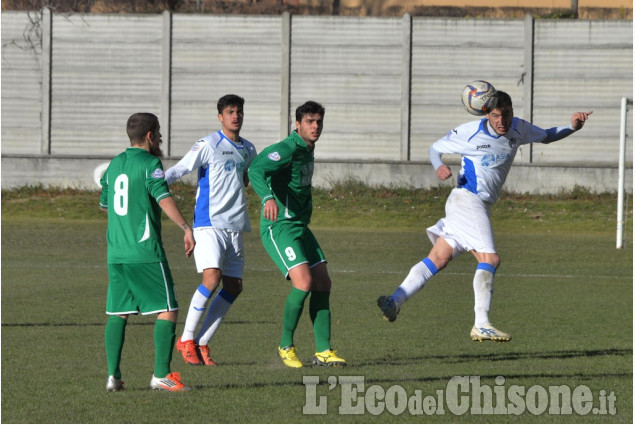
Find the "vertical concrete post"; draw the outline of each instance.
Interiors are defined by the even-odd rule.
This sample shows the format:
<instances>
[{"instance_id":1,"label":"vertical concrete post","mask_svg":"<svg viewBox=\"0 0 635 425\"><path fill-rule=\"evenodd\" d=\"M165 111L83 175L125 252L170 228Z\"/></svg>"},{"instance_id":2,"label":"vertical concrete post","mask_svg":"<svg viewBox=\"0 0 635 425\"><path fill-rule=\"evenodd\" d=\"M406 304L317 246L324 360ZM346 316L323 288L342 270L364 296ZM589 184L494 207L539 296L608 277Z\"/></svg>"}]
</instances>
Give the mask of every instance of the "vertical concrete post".
<instances>
[{"instance_id":1,"label":"vertical concrete post","mask_svg":"<svg viewBox=\"0 0 635 425\"><path fill-rule=\"evenodd\" d=\"M571 3L571 10L574 15L575 18L578 18L579 14L578 5L578 0L571 0L570 5Z\"/></svg>"},{"instance_id":2,"label":"vertical concrete post","mask_svg":"<svg viewBox=\"0 0 635 425\"><path fill-rule=\"evenodd\" d=\"M172 56L172 13L169 11L164 11L162 15L163 21L162 41L161 98L161 109L160 113L161 131L165 146L166 156L169 157L172 155L171 130L171 72L172 66L171 62Z\"/></svg>"},{"instance_id":3,"label":"vertical concrete post","mask_svg":"<svg viewBox=\"0 0 635 425\"><path fill-rule=\"evenodd\" d=\"M524 22L524 69L522 81L523 81L523 117L526 121L533 122L533 107L534 85L534 42L535 38L534 23L534 18L530 14L526 14ZM531 144L524 149L528 149L528 155L521 155L521 163L529 163L533 162L533 148Z\"/></svg>"},{"instance_id":4,"label":"vertical concrete post","mask_svg":"<svg viewBox=\"0 0 635 425\"><path fill-rule=\"evenodd\" d=\"M52 151L51 142L51 116L52 92L52 13L50 8L45 7L42 9L41 26L41 76L42 80L41 85L41 154L50 155Z\"/></svg>"},{"instance_id":5,"label":"vertical concrete post","mask_svg":"<svg viewBox=\"0 0 635 425\"><path fill-rule=\"evenodd\" d=\"M410 155L411 106L412 64L412 15L405 13L402 18L402 63L401 86L401 135L400 160L405 161L410 161Z\"/></svg>"},{"instance_id":6,"label":"vertical concrete post","mask_svg":"<svg viewBox=\"0 0 635 425\"><path fill-rule=\"evenodd\" d=\"M281 17L282 36L281 41L281 70L280 74L281 78L280 85L281 94L280 105L280 141L289 135L290 96L291 48L291 16L289 12L284 12Z\"/></svg>"},{"instance_id":7,"label":"vertical concrete post","mask_svg":"<svg viewBox=\"0 0 635 425\"><path fill-rule=\"evenodd\" d=\"M627 126L627 117L629 100L623 96L621 103L620 137L619 149L618 170L618 189L617 212L617 225L616 248L620 249L624 247L624 240L623 236L624 230L624 203L625 181L625 168L626 148Z\"/></svg>"}]
</instances>

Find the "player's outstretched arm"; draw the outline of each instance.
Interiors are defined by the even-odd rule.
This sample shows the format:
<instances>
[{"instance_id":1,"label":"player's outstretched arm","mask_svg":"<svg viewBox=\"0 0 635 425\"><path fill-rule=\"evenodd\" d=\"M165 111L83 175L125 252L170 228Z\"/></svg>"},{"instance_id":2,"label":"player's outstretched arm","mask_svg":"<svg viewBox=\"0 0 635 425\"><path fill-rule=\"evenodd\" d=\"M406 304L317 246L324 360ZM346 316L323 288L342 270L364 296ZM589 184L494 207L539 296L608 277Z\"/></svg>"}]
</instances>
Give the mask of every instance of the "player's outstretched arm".
<instances>
[{"instance_id":1,"label":"player's outstretched arm","mask_svg":"<svg viewBox=\"0 0 635 425\"><path fill-rule=\"evenodd\" d=\"M159 205L168 217L176 224L185 231L184 237L185 253L188 258L192 254L195 244L192 230L178 208L176 203L172 197L167 197L159 200Z\"/></svg>"},{"instance_id":2,"label":"player's outstretched arm","mask_svg":"<svg viewBox=\"0 0 635 425\"><path fill-rule=\"evenodd\" d=\"M572 115L571 121L571 125L573 129L577 131L578 130L582 128L589 117L593 112L592 110L588 112L577 112Z\"/></svg>"}]
</instances>

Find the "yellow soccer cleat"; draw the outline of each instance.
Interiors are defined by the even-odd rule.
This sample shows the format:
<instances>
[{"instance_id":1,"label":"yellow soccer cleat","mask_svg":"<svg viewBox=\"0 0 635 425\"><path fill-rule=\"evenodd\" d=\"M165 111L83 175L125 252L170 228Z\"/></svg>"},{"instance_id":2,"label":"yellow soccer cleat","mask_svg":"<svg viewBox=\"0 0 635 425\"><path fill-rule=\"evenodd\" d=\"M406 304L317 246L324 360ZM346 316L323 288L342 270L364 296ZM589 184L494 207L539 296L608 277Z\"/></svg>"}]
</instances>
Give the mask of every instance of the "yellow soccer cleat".
<instances>
[{"instance_id":1,"label":"yellow soccer cleat","mask_svg":"<svg viewBox=\"0 0 635 425\"><path fill-rule=\"evenodd\" d=\"M278 351L279 355L285 365L292 368L302 368L303 366L302 362L298 359L294 345L289 347L281 348L279 346Z\"/></svg>"},{"instance_id":2,"label":"yellow soccer cleat","mask_svg":"<svg viewBox=\"0 0 635 425\"><path fill-rule=\"evenodd\" d=\"M314 365L323 366L346 366L346 361L342 358L337 356L336 351L331 349L329 349L322 352L316 353L313 357L312 361Z\"/></svg>"},{"instance_id":3,"label":"yellow soccer cleat","mask_svg":"<svg viewBox=\"0 0 635 425\"><path fill-rule=\"evenodd\" d=\"M489 323L483 325L478 327L474 326L470 332L470 336L474 342L475 341L481 342L487 340L499 342L507 342L511 340L511 335L507 333L501 331L497 329Z\"/></svg>"}]
</instances>

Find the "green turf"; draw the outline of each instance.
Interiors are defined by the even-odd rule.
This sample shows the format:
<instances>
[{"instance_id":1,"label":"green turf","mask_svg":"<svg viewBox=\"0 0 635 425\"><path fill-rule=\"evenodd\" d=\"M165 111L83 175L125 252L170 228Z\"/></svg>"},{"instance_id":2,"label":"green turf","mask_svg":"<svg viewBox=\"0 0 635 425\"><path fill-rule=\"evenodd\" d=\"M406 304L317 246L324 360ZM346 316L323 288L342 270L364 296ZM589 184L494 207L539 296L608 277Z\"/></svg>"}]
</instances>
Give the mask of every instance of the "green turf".
<instances>
[{"instance_id":1,"label":"green turf","mask_svg":"<svg viewBox=\"0 0 635 425\"><path fill-rule=\"evenodd\" d=\"M195 390L186 394L161 394L148 389L153 364L152 317L130 318L122 366L127 392L105 393L106 365L103 343L107 273L105 262L105 218L96 208L98 193L30 188L2 194L2 391L2 423L311 423L633 423L633 319L632 200L627 201L626 250L615 250L615 196L580 192L554 197L504 196L492 212L502 265L497 272L491 320L514 337L509 344L473 343L468 336L473 318L472 276L476 262L468 254L458 258L403 307L399 320L391 324L381 320L375 301L378 295L392 293L413 264L421 259L430 248L424 229L442 215L446 190L371 189L352 184L315 193L314 230L328 258L332 281L333 345L349 364L346 368L285 368L274 352L280 335L282 307L289 288L264 252L256 231L246 235L245 289L212 342L212 352L219 368L187 367L175 352L173 366ZM370 394L355 401L366 413L359 415L338 412L347 402L341 385L329 386L329 379L364 377L364 391L374 390L433 398L446 393L454 376L479 376L481 384L505 393L515 385L536 391L563 384L572 390L590 387L597 408L601 394L615 394L616 415L532 414L527 408L521 415L455 414L445 405L444 414L414 415L409 410L373 415ZM182 236L177 227L166 221L164 237L182 308L186 308L199 280L193 261L182 254ZM300 357L308 361L314 346L307 310L295 336ZM303 415L303 408L322 400L308 397L302 377L319 377L315 395L325 399L327 414ZM191 214L192 187L178 186L174 190L187 214ZM250 213L256 218L257 203L250 191ZM182 330L184 314L179 317L177 332Z\"/></svg>"}]
</instances>

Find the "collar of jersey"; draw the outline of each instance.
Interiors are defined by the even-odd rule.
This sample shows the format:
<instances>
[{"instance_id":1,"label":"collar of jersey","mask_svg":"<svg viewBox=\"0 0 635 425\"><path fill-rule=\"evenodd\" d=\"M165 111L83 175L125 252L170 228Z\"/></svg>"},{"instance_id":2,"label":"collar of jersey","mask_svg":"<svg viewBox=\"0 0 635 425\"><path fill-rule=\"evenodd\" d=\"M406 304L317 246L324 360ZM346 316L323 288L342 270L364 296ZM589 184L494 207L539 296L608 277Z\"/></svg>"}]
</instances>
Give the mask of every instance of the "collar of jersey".
<instances>
[{"instance_id":1,"label":"collar of jersey","mask_svg":"<svg viewBox=\"0 0 635 425\"><path fill-rule=\"evenodd\" d=\"M304 140L297 132L297 130L294 130L291 135L296 145L304 147L307 151L311 152L308 145Z\"/></svg>"},{"instance_id":2,"label":"collar of jersey","mask_svg":"<svg viewBox=\"0 0 635 425\"><path fill-rule=\"evenodd\" d=\"M492 138L496 139L506 136L504 135L499 135L497 134L493 135L489 132L487 128L488 120L487 118L483 118L480 123L479 127L479 131L481 131L485 134ZM511 125L510 128L511 130Z\"/></svg>"},{"instance_id":3,"label":"collar of jersey","mask_svg":"<svg viewBox=\"0 0 635 425\"><path fill-rule=\"evenodd\" d=\"M222 130L219 130L218 133L220 136L219 144L224 138L226 140L238 149L242 149L244 146L243 142L243 138L239 136L239 141L240 139L241 144L236 144L223 133Z\"/></svg>"}]
</instances>

